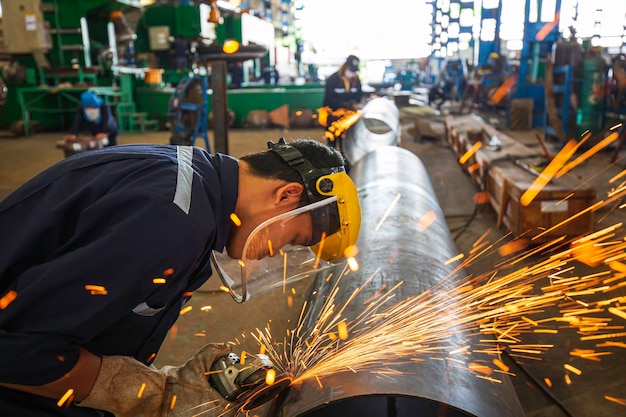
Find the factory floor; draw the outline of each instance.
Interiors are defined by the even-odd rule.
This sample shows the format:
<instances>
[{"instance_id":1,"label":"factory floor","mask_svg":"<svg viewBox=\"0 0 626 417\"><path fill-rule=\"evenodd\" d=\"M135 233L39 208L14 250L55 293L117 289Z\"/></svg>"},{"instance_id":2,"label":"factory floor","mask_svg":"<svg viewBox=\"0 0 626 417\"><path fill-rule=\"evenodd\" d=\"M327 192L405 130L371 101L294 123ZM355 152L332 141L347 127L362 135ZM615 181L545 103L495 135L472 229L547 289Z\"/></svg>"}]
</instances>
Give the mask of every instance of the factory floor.
<instances>
[{"instance_id":1,"label":"factory floor","mask_svg":"<svg viewBox=\"0 0 626 417\"><path fill-rule=\"evenodd\" d=\"M549 342L555 346L539 360L526 360L521 369L511 363L512 380L527 417L612 417L626 415L626 406L607 400L605 396L626 400L626 350L615 349L614 354L602 357L601 361L575 361L584 372L567 385L564 381L563 364L572 360L570 353L576 341L572 336L564 334L555 335ZM289 295L279 291L256 298L243 305L238 305L225 293L219 290L219 279L213 277L195 294L190 303L192 310L181 317L170 333L156 360L156 366L181 364L207 342L233 341L241 345L236 348L252 351L259 349L251 334L270 323L274 336L291 327L297 321L308 283L295 284ZM496 237L504 235L506 230L496 228L496 215L489 206L479 207L473 216L475 208L474 197L478 190L458 163L444 136L443 124L440 118L432 115L410 115L402 112L401 146L415 153L425 165L452 234L459 253L467 253L475 242L489 229ZM0 132L0 200L30 178L47 167L63 159L63 152L55 147L55 142L61 138L61 133L40 133L26 137L15 138L8 132ZM264 129L260 130L234 129L229 130L229 152L236 157L266 148L266 142L283 136L287 139L307 137L321 140L322 130L318 128L304 129ZM608 179L625 169L626 151L622 152L616 164L610 165L611 152L598 153L577 171L583 177L593 178L599 196L609 190ZM169 139L168 131L140 134L122 134L119 139L120 144L141 143L167 143ZM530 146L538 146L532 132L510 132L512 136ZM488 271L494 268L490 261L479 261L470 266L470 274ZM604 213L607 225L624 220L624 211L616 210L611 213ZM554 385L545 392L537 387L538 383L545 387L544 378L549 378ZM430 132L416 127L418 120L427 122ZM199 140L196 145L204 146Z\"/></svg>"}]
</instances>

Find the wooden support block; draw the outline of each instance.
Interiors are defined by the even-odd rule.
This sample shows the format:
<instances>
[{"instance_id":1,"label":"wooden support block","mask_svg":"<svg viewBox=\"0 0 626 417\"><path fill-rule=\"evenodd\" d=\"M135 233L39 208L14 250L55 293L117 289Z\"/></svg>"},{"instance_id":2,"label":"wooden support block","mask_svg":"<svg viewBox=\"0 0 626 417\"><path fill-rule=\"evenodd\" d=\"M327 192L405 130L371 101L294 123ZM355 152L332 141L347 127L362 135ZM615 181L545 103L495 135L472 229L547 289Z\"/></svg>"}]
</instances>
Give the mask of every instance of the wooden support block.
<instances>
[{"instance_id":1,"label":"wooden support block","mask_svg":"<svg viewBox=\"0 0 626 417\"><path fill-rule=\"evenodd\" d=\"M286 128L290 128L289 111L289 105L285 104L269 112L269 119L272 124Z\"/></svg>"},{"instance_id":2,"label":"wooden support block","mask_svg":"<svg viewBox=\"0 0 626 417\"><path fill-rule=\"evenodd\" d=\"M510 129L516 131L532 129L532 124L534 104L534 99L525 98L527 99L516 99L512 100L509 116L509 125Z\"/></svg>"},{"instance_id":3,"label":"wooden support block","mask_svg":"<svg viewBox=\"0 0 626 417\"><path fill-rule=\"evenodd\" d=\"M488 193L491 206L497 214L497 227L504 225L516 236L524 235L530 238L538 236L537 243L565 235L572 236L582 235L593 231L593 213L588 212L570 221L566 221L595 203L596 193L592 187L583 185L574 177L568 174L553 180L543 188L532 202L526 206L521 205L520 198L531 185L537 176L516 165L516 160L532 165L539 165L548 161L545 155L524 145L473 115L446 117L445 122L447 139L454 153L459 157L466 153L478 140L484 143L462 167L471 175L473 182ZM487 146L494 135L498 140L500 147ZM563 225L548 233L543 232L563 222Z\"/></svg>"}]
</instances>

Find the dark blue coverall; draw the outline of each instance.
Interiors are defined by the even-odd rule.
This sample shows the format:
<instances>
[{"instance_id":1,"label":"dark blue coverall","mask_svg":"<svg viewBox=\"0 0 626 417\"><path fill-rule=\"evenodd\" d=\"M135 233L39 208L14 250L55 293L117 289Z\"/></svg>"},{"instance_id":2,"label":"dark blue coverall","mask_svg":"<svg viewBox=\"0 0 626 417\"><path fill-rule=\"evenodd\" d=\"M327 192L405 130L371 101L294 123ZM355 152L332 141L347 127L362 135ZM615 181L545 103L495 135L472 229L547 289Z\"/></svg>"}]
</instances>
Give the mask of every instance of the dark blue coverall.
<instances>
[{"instance_id":1,"label":"dark blue coverall","mask_svg":"<svg viewBox=\"0 0 626 417\"><path fill-rule=\"evenodd\" d=\"M362 99L363 95L362 86L359 78L356 74L352 79L348 80L341 76L341 69L330 75L326 81L323 102L323 106L330 107L331 111L335 111L341 109L345 109L354 110ZM327 139L327 145L334 148L338 149L343 153L342 137L338 137L333 140ZM340 118L329 114L325 127L326 131L330 127L332 123Z\"/></svg>"},{"instance_id":2,"label":"dark blue coverall","mask_svg":"<svg viewBox=\"0 0 626 417\"><path fill-rule=\"evenodd\" d=\"M86 119L84 110L86 109L82 104L77 108L73 125L70 127L69 132L74 135L78 136L82 131L89 131L92 136L94 136L99 133L107 133L109 142L107 146L112 146L117 145L117 138L119 134L119 127L110 107L107 104L103 103L99 106L101 114L100 119L97 123Z\"/></svg>"},{"instance_id":3,"label":"dark blue coverall","mask_svg":"<svg viewBox=\"0 0 626 417\"><path fill-rule=\"evenodd\" d=\"M98 355L127 355L149 365L193 290L201 286L211 276L210 255L212 250L222 251L225 246L238 193L238 163L234 158L222 154L211 155L199 148L158 145L124 145L77 154L47 169L0 202L0 298L14 290L17 297L0 312L0 382L28 385L42 385L60 378L76 365L80 346ZM0 387L0 416L38 417L45 416L101 416L109 414L74 406L59 408L54 400ZM166 284L154 284L153 278L166 278ZM91 286L99 286L106 290L91 292Z\"/></svg>"}]
</instances>

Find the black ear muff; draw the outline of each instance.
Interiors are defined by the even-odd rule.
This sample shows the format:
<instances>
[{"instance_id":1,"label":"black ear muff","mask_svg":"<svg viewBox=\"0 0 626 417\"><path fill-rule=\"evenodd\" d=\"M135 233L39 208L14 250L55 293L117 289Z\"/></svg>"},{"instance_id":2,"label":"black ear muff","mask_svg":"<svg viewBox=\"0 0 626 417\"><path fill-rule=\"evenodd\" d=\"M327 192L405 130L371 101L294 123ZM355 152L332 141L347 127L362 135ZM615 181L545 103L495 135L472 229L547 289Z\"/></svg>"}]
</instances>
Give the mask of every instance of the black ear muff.
<instances>
[{"instance_id":1,"label":"black ear muff","mask_svg":"<svg viewBox=\"0 0 626 417\"><path fill-rule=\"evenodd\" d=\"M317 188L320 193L325 194L331 193L334 187L334 182L329 178L323 178L318 181Z\"/></svg>"}]
</instances>

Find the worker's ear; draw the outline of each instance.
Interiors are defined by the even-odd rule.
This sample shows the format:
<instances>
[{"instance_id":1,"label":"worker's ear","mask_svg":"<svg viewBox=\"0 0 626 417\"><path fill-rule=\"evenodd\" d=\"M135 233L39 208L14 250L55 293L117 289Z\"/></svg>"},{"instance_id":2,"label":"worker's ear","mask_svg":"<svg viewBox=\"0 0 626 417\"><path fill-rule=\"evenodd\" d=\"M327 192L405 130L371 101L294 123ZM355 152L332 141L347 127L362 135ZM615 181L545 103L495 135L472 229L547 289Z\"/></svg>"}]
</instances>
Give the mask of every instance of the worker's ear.
<instances>
[{"instance_id":1,"label":"worker's ear","mask_svg":"<svg viewBox=\"0 0 626 417\"><path fill-rule=\"evenodd\" d=\"M287 184L282 186L277 190L275 204L278 205L291 205L295 203L296 207L299 204L301 195L304 190L304 186L297 182L291 182Z\"/></svg>"}]
</instances>

